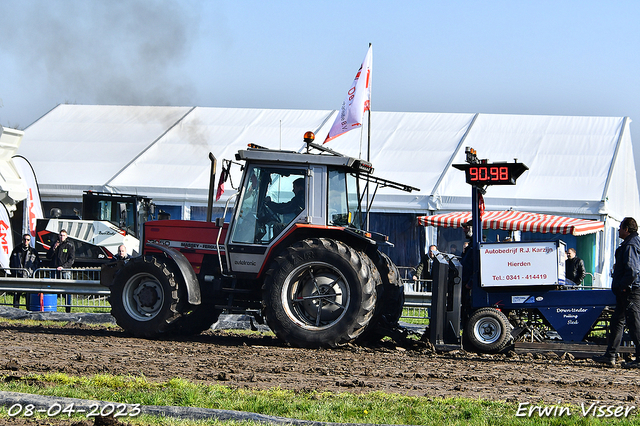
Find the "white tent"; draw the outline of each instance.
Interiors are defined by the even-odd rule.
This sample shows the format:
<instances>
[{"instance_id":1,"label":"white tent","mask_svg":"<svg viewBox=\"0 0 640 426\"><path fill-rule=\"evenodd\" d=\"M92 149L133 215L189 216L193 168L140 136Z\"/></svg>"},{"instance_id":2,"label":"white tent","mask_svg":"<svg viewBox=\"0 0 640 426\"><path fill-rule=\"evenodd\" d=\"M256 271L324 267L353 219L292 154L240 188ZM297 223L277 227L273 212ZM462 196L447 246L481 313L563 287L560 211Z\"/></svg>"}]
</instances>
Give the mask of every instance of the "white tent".
<instances>
[{"instance_id":1,"label":"white tent","mask_svg":"<svg viewBox=\"0 0 640 426\"><path fill-rule=\"evenodd\" d=\"M490 187L485 196L486 208L490 210L518 210L605 221L605 230L598 242L603 254L599 256L598 271L606 270L615 241L613 230L624 216L640 217L640 205L628 118L384 112L373 111L371 121L371 158L377 176L420 188L420 192L406 193L387 189L379 190L373 209L378 212L402 212L420 215L470 209L470 191L462 173L450 164L463 163L465 146L476 148L479 157L495 161L511 161L515 158L529 167L515 186ZM182 206L187 219L190 206L206 206L210 167L207 154L211 152L219 159L233 159L236 152L250 143L296 151L303 147L302 136L308 130L316 131L316 142L324 141L337 111L212 108L59 105L26 129L23 142L18 153L29 159L37 174L43 201L79 201L83 190L90 189L111 192L136 193L152 197L156 202ZM330 142L329 147L345 154L367 158L367 131L354 130ZM218 204L222 205L232 191L228 190ZM231 176L237 185L239 176L237 169Z\"/></svg>"}]
</instances>

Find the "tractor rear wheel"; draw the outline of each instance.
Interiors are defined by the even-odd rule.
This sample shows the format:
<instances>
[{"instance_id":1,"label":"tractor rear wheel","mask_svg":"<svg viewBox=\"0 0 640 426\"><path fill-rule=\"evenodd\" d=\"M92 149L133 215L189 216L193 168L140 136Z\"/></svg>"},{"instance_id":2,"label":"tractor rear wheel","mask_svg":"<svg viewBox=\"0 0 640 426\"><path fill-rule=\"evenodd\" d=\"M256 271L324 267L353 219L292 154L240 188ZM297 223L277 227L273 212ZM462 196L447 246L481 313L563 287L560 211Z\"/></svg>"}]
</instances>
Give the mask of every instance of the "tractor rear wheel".
<instances>
[{"instance_id":1,"label":"tractor rear wheel","mask_svg":"<svg viewBox=\"0 0 640 426\"><path fill-rule=\"evenodd\" d=\"M465 330L465 334L468 342L480 352L484 352L493 353L498 352L506 347L510 340L512 326L506 316L500 311L494 308L481 308L474 312L469 319Z\"/></svg>"},{"instance_id":2,"label":"tractor rear wheel","mask_svg":"<svg viewBox=\"0 0 640 426\"><path fill-rule=\"evenodd\" d=\"M115 275L109 298L111 313L120 327L138 337L153 338L169 331L175 320L179 318L178 309L179 298L178 293L178 285L174 275L165 265L153 256L132 258Z\"/></svg>"},{"instance_id":3,"label":"tractor rear wheel","mask_svg":"<svg viewBox=\"0 0 640 426\"><path fill-rule=\"evenodd\" d=\"M269 327L281 339L294 346L311 348L320 347L332 347L352 341L362 333L372 318L376 301L375 284L369 267L363 258L364 254L338 241L323 238L300 241L275 258L268 270L263 288L263 310Z\"/></svg>"},{"instance_id":4,"label":"tractor rear wheel","mask_svg":"<svg viewBox=\"0 0 640 426\"><path fill-rule=\"evenodd\" d=\"M379 258L374 260L379 271L382 277L384 293L383 302L379 303L382 317L385 324L396 325L402 315L405 298L404 293L404 287L397 267L386 254L378 251Z\"/></svg>"}]
</instances>

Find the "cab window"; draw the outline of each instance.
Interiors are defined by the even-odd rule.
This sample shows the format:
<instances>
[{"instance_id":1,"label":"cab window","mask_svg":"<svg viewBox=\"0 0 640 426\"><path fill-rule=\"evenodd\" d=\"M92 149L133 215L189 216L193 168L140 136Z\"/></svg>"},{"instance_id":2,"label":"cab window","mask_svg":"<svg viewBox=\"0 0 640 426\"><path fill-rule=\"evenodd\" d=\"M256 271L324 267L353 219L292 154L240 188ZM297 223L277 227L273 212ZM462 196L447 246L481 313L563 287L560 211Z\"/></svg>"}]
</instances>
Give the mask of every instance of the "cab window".
<instances>
[{"instance_id":1,"label":"cab window","mask_svg":"<svg viewBox=\"0 0 640 426\"><path fill-rule=\"evenodd\" d=\"M119 228L127 231L127 233L136 236L135 211L135 206L133 202L118 202L122 200L103 199L97 198L86 198L82 201L87 204L84 208L83 220L108 221Z\"/></svg>"},{"instance_id":2,"label":"cab window","mask_svg":"<svg viewBox=\"0 0 640 426\"><path fill-rule=\"evenodd\" d=\"M236 243L267 244L283 231L293 220L302 214L305 209L306 195L306 187L305 170L252 166L248 171L242 188L241 197L232 232L231 242Z\"/></svg>"},{"instance_id":3,"label":"cab window","mask_svg":"<svg viewBox=\"0 0 640 426\"><path fill-rule=\"evenodd\" d=\"M334 169L329 169L328 174L328 201L327 205L328 213L328 224L338 226L353 226L360 229L360 215L357 180L353 174L340 170Z\"/></svg>"}]
</instances>

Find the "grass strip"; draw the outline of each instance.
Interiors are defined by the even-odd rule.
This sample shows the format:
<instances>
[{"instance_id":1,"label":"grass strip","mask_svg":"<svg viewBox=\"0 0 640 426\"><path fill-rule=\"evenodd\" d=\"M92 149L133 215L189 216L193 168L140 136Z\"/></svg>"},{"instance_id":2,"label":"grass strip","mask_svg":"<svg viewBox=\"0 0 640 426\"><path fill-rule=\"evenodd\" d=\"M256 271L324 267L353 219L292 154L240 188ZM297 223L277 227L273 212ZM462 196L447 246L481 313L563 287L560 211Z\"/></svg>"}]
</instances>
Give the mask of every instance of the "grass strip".
<instances>
[{"instance_id":1,"label":"grass strip","mask_svg":"<svg viewBox=\"0 0 640 426\"><path fill-rule=\"evenodd\" d=\"M325 422L420 425L576 425L620 424L640 425L636 410L627 418L596 417L597 412L586 416L582 414L581 408L567 405L555 407L547 405L548 415L541 415L537 410L530 416L516 416L519 406L513 403L463 398L418 397L376 392L360 394L305 391L297 392L275 388L264 390L239 389L215 384L200 384L177 378L164 382L151 382L143 376L125 376L97 375L85 377L76 377L60 373L47 374L33 374L17 378L1 377L0 390L51 396L110 401L116 403L168 406L184 406L243 411L297 419ZM141 424L155 424L162 419L140 419ZM195 422L176 421L176 425L199 424ZM7 416L7 407L0 410L0 416Z\"/></svg>"}]
</instances>

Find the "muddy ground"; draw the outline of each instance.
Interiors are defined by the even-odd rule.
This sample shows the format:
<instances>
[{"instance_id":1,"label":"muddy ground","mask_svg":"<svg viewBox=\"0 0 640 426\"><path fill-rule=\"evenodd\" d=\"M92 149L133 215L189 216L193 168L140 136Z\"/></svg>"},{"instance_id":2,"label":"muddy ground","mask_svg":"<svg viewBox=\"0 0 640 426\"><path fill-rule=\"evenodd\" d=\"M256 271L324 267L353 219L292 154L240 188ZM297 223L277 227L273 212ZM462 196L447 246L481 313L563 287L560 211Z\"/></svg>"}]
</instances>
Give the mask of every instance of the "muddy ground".
<instances>
[{"instance_id":1,"label":"muddy ground","mask_svg":"<svg viewBox=\"0 0 640 426\"><path fill-rule=\"evenodd\" d=\"M588 359L574 358L571 354L555 353L480 355L458 351L437 353L424 343L400 346L391 342L369 347L351 345L337 349L301 349L288 347L269 335L248 335L222 330L210 330L196 337L181 339L148 340L131 337L120 329L73 323L50 326L31 326L10 324L0 319L0 377L7 381L32 373L47 373L60 372L78 376L105 373L116 375L142 375L152 381L165 381L177 377L203 383L255 389L279 388L303 391L363 392L380 391L416 396L441 397L461 396L494 400L551 404L564 403L579 404L597 402L618 405L640 405L640 370L634 370L601 366ZM16 425L22 419L14 419Z\"/></svg>"}]
</instances>

